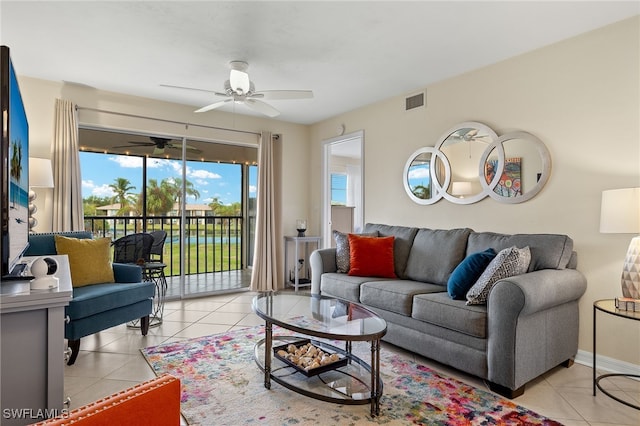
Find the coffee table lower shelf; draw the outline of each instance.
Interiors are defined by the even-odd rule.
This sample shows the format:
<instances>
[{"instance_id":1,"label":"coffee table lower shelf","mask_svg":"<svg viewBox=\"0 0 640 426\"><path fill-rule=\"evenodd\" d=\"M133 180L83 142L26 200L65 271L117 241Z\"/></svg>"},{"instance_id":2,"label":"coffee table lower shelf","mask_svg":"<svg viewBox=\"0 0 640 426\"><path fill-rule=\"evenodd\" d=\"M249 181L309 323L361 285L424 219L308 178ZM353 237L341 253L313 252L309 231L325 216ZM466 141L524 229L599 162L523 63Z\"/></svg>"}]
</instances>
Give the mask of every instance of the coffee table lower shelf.
<instances>
[{"instance_id":1,"label":"coffee table lower shelf","mask_svg":"<svg viewBox=\"0 0 640 426\"><path fill-rule=\"evenodd\" d=\"M371 368L368 363L342 349L325 342L312 339L312 343L326 351L338 353L346 357L350 361L345 365L315 375L307 376L279 359L272 354L271 359L270 378L277 383L293 391L308 397L327 402L349 405L361 405L368 404L377 405L382 394L383 384L379 378L377 401L371 398ZM261 339L255 346L254 353L256 363L261 370L265 371L265 339ZM275 342L292 343L302 340L308 340L308 337L290 336L273 336L273 346L277 346Z\"/></svg>"}]
</instances>

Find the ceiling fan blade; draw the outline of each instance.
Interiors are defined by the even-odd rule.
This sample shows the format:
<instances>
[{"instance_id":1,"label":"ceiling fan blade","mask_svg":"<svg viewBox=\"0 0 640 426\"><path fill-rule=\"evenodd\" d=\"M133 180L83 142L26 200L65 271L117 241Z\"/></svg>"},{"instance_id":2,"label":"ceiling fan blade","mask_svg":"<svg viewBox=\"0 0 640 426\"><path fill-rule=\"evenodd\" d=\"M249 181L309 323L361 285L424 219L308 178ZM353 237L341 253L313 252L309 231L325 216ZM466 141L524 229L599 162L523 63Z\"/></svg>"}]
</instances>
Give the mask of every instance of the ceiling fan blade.
<instances>
[{"instance_id":1,"label":"ceiling fan blade","mask_svg":"<svg viewBox=\"0 0 640 426\"><path fill-rule=\"evenodd\" d=\"M229 79L232 89L243 94L250 92L251 85L248 74L245 72L234 69L230 70L230 79Z\"/></svg>"},{"instance_id":2,"label":"ceiling fan blade","mask_svg":"<svg viewBox=\"0 0 640 426\"><path fill-rule=\"evenodd\" d=\"M126 145L114 146L111 148L131 148L148 146L152 146L156 145L152 142L128 141L129 145Z\"/></svg>"},{"instance_id":3,"label":"ceiling fan blade","mask_svg":"<svg viewBox=\"0 0 640 426\"><path fill-rule=\"evenodd\" d=\"M255 95L262 95L261 98L268 100L278 100L301 99L306 99L313 98L313 92L310 90L268 90L266 91L260 91L255 93Z\"/></svg>"},{"instance_id":4,"label":"ceiling fan blade","mask_svg":"<svg viewBox=\"0 0 640 426\"><path fill-rule=\"evenodd\" d=\"M195 111L195 113L199 113L209 111L217 108L222 106L227 103L232 101L234 100L230 98L223 101L216 102L201 108Z\"/></svg>"},{"instance_id":5,"label":"ceiling fan blade","mask_svg":"<svg viewBox=\"0 0 640 426\"><path fill-rule=\"evenodd\" d=\"M247 98L244 103L250 108L254 110L270 117L276 117L281 113L277 109L266 103L258 100Z\"/></svg>"},{"instance_id":6,"label":"ceiling fan blade","mask_svg":"<svg viewBox=\"0 0 640 426\"><path fill-rule=\"evenodd\" d=\"M186 148L186 150L191 152L194 153L199 153L203 152L199 149L189 145L187 145ZM182 146L177 144L169 144L165 147L168 148L177 150L181 150L182 148Z\"/></svg>"},{"instance_id":7,"label":"ceiling fan blade","mask_svg":"<svg viewBox=\"0 0 640 426\"><path fill-rule=\"evenodd\" d=\"M160 84L161 87L174 88L187 90L200 91L209 93L213 93L218 96L227 96L227 94L211 90L196 88L181 86L162 84Z\"/></svg>"}]
</instances>

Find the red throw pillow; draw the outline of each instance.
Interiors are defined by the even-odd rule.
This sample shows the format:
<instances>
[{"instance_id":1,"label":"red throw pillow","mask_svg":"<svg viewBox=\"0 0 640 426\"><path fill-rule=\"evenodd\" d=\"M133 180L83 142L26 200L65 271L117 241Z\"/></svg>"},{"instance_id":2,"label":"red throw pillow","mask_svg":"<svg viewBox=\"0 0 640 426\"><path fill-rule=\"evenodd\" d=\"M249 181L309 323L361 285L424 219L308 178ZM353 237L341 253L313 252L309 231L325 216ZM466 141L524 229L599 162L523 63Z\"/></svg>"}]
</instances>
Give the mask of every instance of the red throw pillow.
<instances>
[{"instance_id":1,"label":"red throw pillow","mask_svg":"<svg viewBox=\"0 0 640 426\"><path fill-rule=\"evenodd\" d=\"M358 276L391 278L397 278L394 269L394 237L368 237L352 234L348 235L350 250L350 269L347 275Z\"/></svg>"}]
</instances>

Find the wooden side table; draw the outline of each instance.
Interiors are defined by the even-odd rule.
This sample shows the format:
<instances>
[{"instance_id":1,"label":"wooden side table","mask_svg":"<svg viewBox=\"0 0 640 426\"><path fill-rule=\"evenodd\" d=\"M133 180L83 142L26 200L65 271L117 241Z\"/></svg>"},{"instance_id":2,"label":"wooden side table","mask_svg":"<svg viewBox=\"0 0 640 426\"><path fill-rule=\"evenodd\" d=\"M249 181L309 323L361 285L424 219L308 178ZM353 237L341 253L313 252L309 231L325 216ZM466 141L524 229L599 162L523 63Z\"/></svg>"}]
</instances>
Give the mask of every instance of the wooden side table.
<instances>
[{"instance_id":1,"label":"wooden side table","mask_svg":"<svg viewBox=\"0 0 640 426\"><path fill-rule=\"evenodd\" d=\"M622 310L615 308L615 299L604 299L594 302L593 309L593 396L596 396L596 388L609 397L627 406L640 410L640 406L628 402L612 394L599 385L600 380L609 377L621 377L640 378L640 375L633 374L611 373L597 376L596 367L596 343L597 339L596 318L598 311L611 315L617 316L622 318L636 321L640 321L640 312L628 311Z\"/></svg>"},{"instance_id":2,"label":"wooden side table","mask_svg":"<svg viewBox=\"0 0 640 426\"><path fill-rule=\"evenodd\" d=\"M320 248L321 237L317 236L307 236L303 237L293 236L285 236L284 239L285 248L284 252L285 260L285 282L289 283L290 280L289 275L289 264L288 247L290 243L294 243L294 271L292 283L296 292L298 291L300 286L310 286L310 277L306 277L306 279L301 278L298 266L299 259L303 259L308 268L309 248L309 243L315 244L315 249ZM304 243L304 257L300 257L301 253L301 249L300 245ZM304 283L300 281L304 279Z\"/></svg>"}]
</instances>

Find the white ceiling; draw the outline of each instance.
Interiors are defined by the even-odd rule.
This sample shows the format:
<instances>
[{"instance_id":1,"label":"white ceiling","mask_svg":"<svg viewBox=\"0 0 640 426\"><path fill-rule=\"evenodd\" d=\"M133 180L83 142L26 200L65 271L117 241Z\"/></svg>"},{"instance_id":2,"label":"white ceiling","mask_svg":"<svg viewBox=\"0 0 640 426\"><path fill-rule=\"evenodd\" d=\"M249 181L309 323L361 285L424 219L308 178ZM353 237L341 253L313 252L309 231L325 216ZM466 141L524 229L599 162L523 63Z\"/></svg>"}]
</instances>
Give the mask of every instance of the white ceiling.
<instances>
[{"instance_id":1,"label":"white ceiling","mask_svg":"<svg viewBox=\"0 0 640 426\"><path fill-rule=\"evenodd\" d=\"M15 66L19 75L86 85L94 88L201 107L219 99L208 93L161 87L166 84L222 91L223 82L229 77L228 61L243 60L250 63L249 74L257 90L294 89L313 90L315 97L310 100L269 101L282 112L278 120L308 124L394 96L413 93L435 82L514 56L640 13L640 1L554 1L546 2L482 1L340 2L278 1L236 2L202 1L191 2L115 1L98 2L2 1L0 5L1 43L10 47ZM236 105L237 114L254 114L243 105Z\"/></svg>"}]
</instances>

